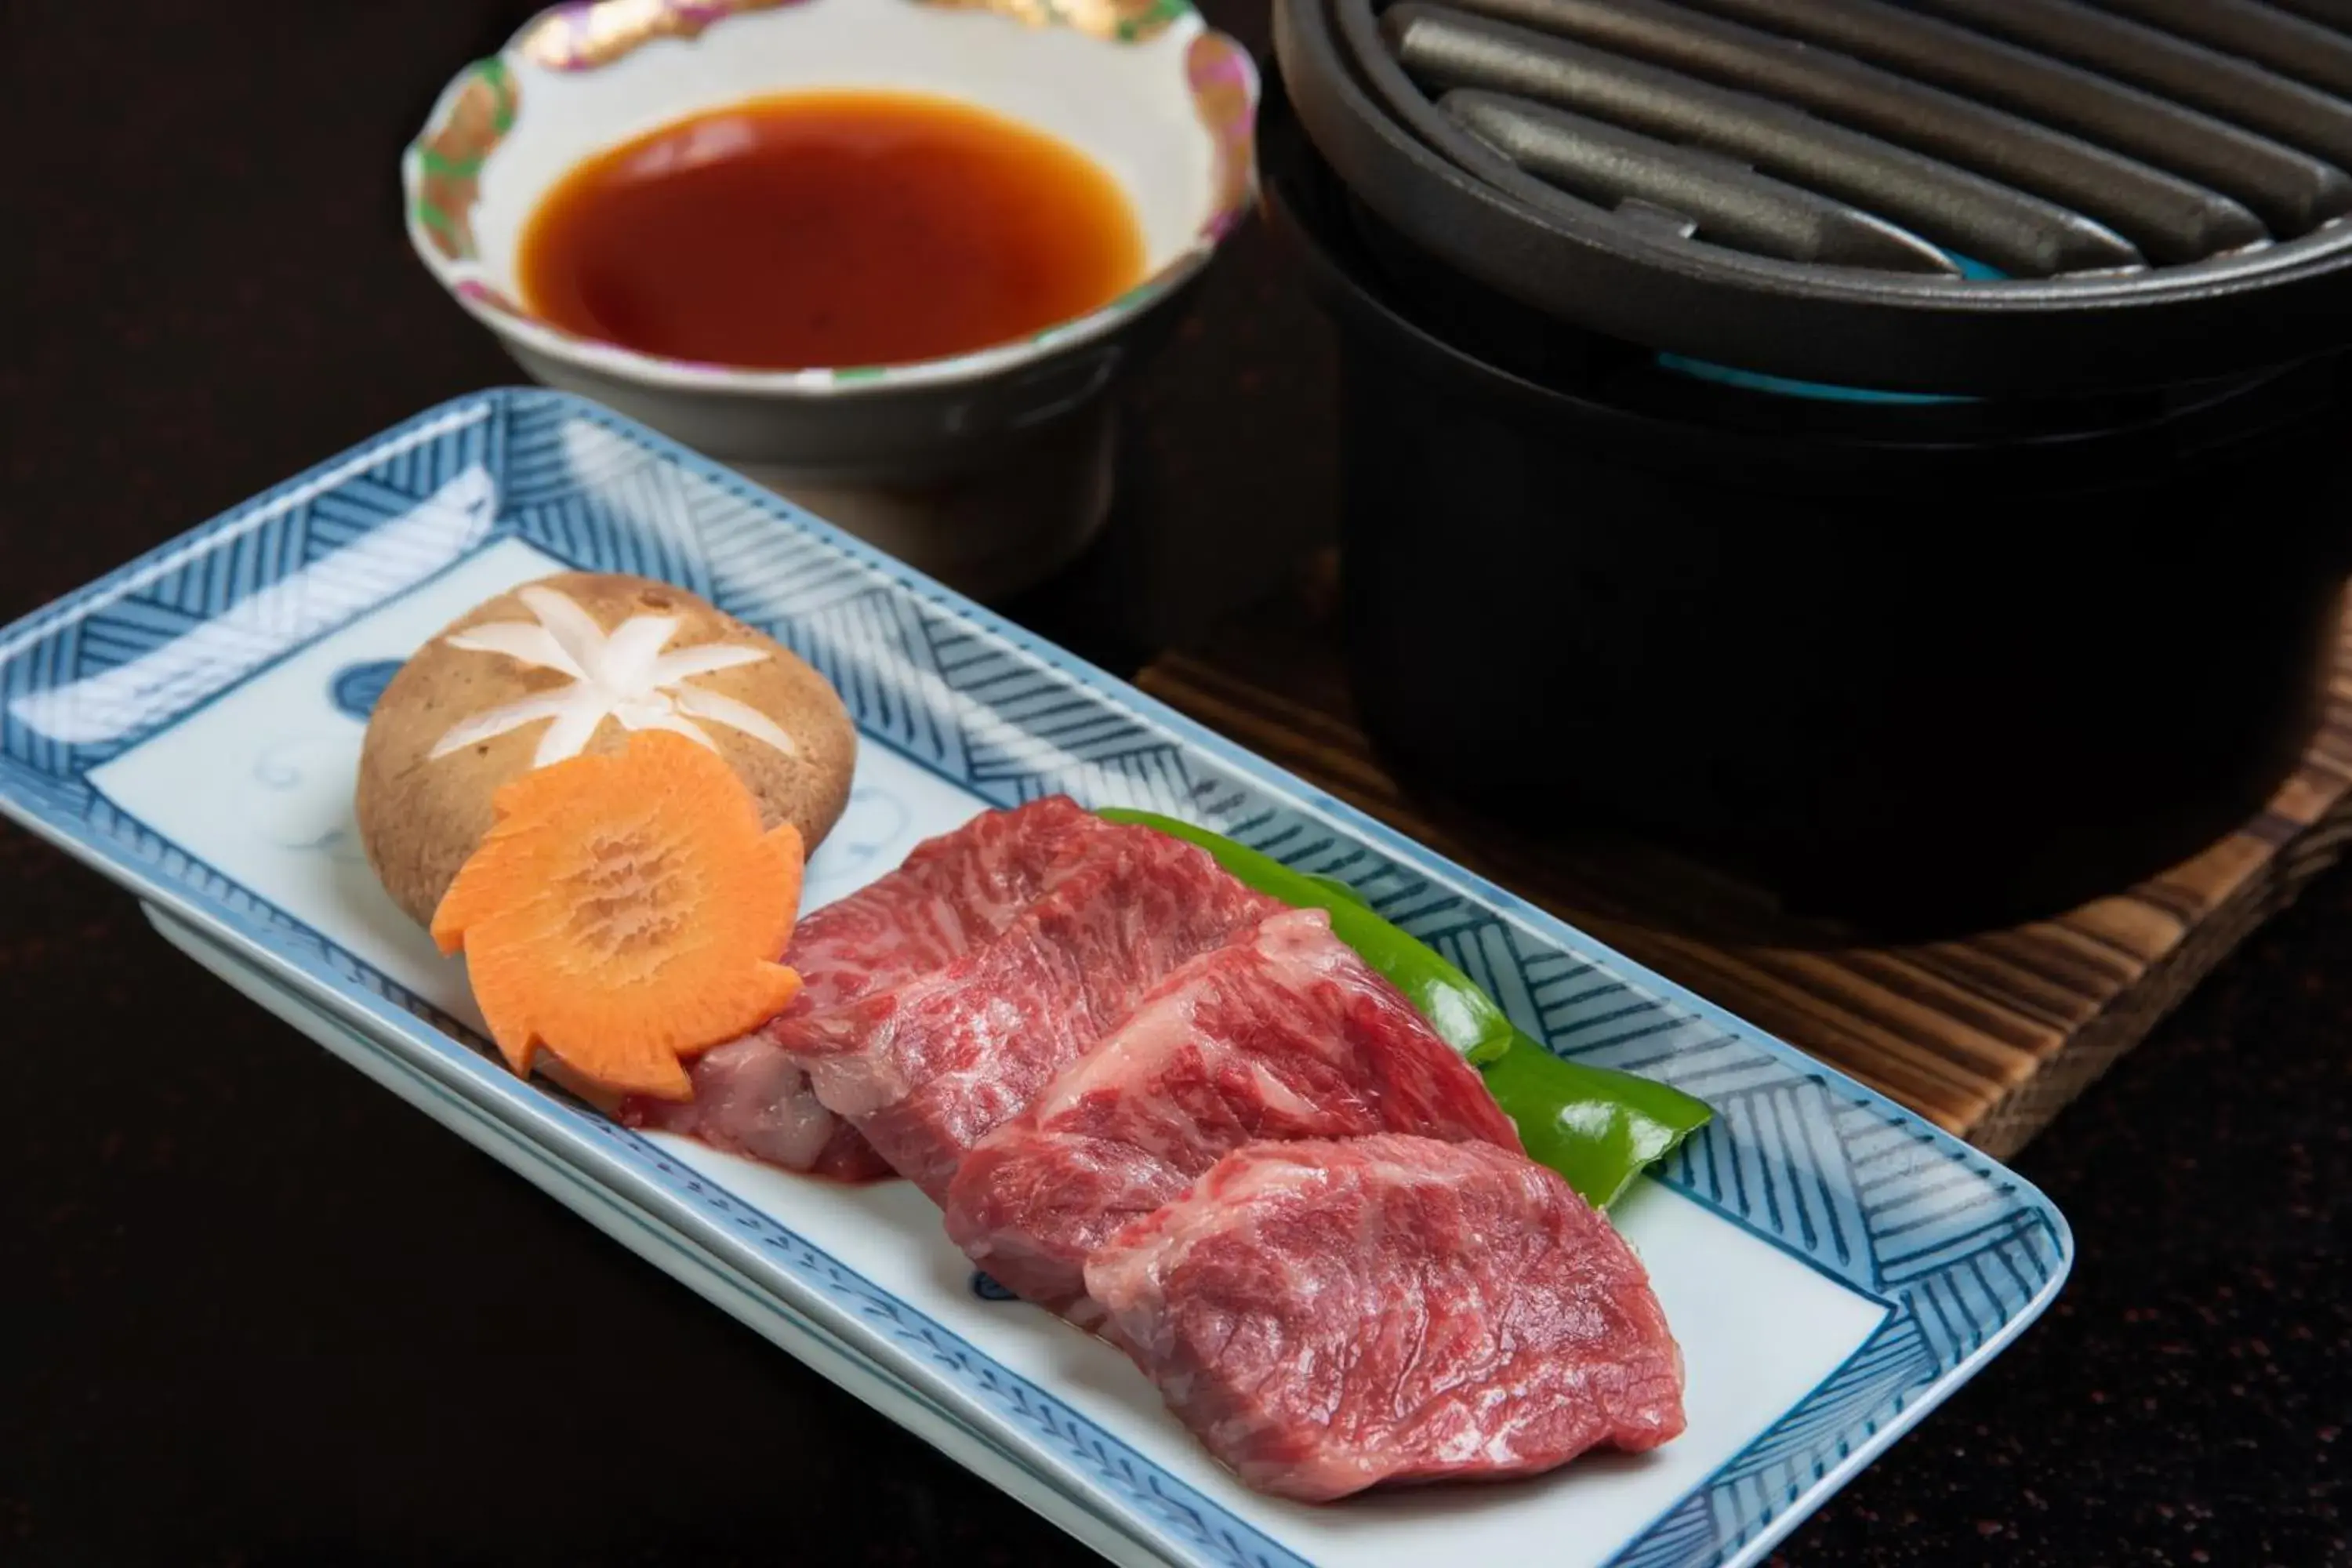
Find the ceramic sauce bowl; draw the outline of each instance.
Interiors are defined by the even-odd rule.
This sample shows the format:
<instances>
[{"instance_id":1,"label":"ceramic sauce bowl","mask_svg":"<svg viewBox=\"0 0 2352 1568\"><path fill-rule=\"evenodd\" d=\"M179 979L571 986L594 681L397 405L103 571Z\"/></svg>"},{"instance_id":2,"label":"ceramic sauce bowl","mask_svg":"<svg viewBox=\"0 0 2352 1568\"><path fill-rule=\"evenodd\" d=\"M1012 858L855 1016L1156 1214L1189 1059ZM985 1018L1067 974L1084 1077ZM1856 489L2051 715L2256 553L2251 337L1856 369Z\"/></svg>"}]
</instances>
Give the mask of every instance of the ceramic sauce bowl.
<instances>
[{"instance_id":1,"label":"ceramic sauce bowl","mask_svg":"<svg viewBox=\"0 0 2352 1568\"><path fill-rule=\"evenodd\" d=\"M1109 386L1168 321L1167 304L1204 266L1254 199L1252 134L1259 86L1247 53L1178 0L597 0L547 11L448 85L403 162L409 235L425 264L538 381L601 401L723 461L925 570L982 597L1012 592L1052 572L1083 547L1108 510L1113 444ZM532 311L518 277L525 229L548 193L587 159L646 132L752 99L843 88L919 93L970 103L1058 139L1095 160L1129 198L1146 252L1142 281L1103 306L1014 341L921 363L770 371L664 357L567 331Z\"/></svg>"}]
</instances>

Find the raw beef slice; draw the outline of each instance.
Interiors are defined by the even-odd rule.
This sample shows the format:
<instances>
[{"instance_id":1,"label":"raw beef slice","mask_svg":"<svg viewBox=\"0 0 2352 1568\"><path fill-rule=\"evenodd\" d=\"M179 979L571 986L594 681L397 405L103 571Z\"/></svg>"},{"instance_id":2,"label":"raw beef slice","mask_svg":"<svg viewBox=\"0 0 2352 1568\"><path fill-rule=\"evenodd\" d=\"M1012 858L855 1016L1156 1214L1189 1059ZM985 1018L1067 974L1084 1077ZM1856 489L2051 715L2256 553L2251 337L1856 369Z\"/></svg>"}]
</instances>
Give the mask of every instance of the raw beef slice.
<instances>
[{"instance_id":1,"label":"raw beef slice","mask_svg":"<svg viewBox=\"0 0 2352 1568\"><path fill-rule=\"evenodd\" d=\"M1108 1311L1118 1338L1182 1421L1249 1486L1309 1502L1332 1500L1388 1480L1509 1477L1551 1468L1598 1445L1647 1450L1683 1431L1682 1360L1643 1268L1616 1230L1550 1171L1494 1144L1382 1134L1349 1141L1254 1144L1225 1157L1181 1197L1125 1230L1092 1256L1085 1270L1088 1293Z\"/></svg>"},{"instance_id":2,"label":"raw beef slice","mask_svg":"<svg viewBox=\"0 0 2352 1568\"><path fill-rule=\"evenodd\" d=\"M754 1033L704 1053L689 1066L693 1099L680 1103L634 1096L622 1106L624 1124L687 1135L716 1148L779 1167L846 1182L876 1181L894 1174L888 1165L853 1128L817 1101L803 1068L764 1035Z\"/></svg>"},{"instance_id":3,"label":"raw beef slice","mask_svg":"<svg viewBox=\"0 0 2352 1568\"><path fill-rule=\"evenodd\" d=\"M1125 1226L1155 1211L1230 1151L1255 1141L1347 1137L1391 1130L1520 1148L1516 1131L1479 1078L1389 983L1330 932L1328 914L1316 909L1275 914L1241 940L1196 958L1160 983L1121 1026L1054 1080L1024 1115L992 1132L961 1163L944 1205L949 1233L976 1263L1010 1289L1091 1327L1082 1270L1087 1254Z\"/></svg>"},{"instance_id":4,"label":"raw beef slice","mask_svg":"<svg viewBox=\"0 0 2352 1568\"><path fill-rule=\"evenodd\" d=\"M818 1100L854 1123L889 1163L940 1202L965 1152L1002 1123L1018 1116L1047 1083L1126 1017L1147 990L1186 961L1225 942L1282 907L1229 877L1201 849L1148 829L1125 826L1032 905L1003 934L948 967L828 1013L784 1021L781 1030L808 1069Z\"/></svg>"},{"instance_id":5,"label":"raw beef slice","mask_svg":"<svg viewBox=\"0 0 2352 1568\"><path fill-rule=\"evenodd\" d=\"M797 928L787 957L804 983L790 1016L822 1013L947 965L1002 931L1099 841L1118 838L1124 832L1056 795L1010 810L984 812L959 828L917 846L898 869L841 900L810 913Z\"/></svg>"},{"instance_id":6,"label":"raw beef slice","mask_svg":"<svg viewBox=\"0 0 2352 1568\"><path fill-rule=\"evenodd\" d=\"M985 812L962 826L917 846L898 868L801 921L785 958L803 976L803 988L783 1019L806 1018L944 966L1004 930L1030 902L1082 859L1097 837L1119 832L1064 796L1048 796L1013 810ZM683 1134L774 1165L856 1182L888 1176L892 1170L854 1129L818 1102L803 1068L787 1053L773 1025L703 1055L690 1068L694 1097L683 1103L633 1097L622 1109L625 1122Z\"/></svg>"}]
</instances>

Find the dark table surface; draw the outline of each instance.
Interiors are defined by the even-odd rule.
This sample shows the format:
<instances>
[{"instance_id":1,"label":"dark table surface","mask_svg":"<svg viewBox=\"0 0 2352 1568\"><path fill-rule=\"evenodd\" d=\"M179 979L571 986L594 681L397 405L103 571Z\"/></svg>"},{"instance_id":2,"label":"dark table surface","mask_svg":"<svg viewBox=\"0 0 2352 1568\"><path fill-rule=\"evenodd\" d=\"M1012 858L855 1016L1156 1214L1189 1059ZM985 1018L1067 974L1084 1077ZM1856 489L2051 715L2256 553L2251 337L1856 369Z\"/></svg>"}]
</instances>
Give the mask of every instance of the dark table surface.
<instances>
[{"instance_id":1,"label":"dark table surface","mask_svg":"<svg viewBox=\"0 0 2352 1568\"><path fill-rule=\"evenodd\" d=\"M13 1112L0 1165L0 1563L371 1562L1081 1563L1089 1554L232 994L162 944L126 896L12 828L0 828L0 1036ZM16 616L425 405L517 374L409 258L398 225L394 158L450 71L499 42L530 8L478 0L88 6L0 0L0 116L12 162L0 182L0 618ZM2081 1261L2052 1315L1796 1534L1775 1562L1817 1564L2352 1563L2344 1481L2352 1454L2352 876L2335 875L2257 940L2018 1162L2073 1218ZM1173 349L1129 395L1125 499L1103 543L1061 581L1007 607L1039 628L1118 668L1251 595L1329 521L1328 345L1278 258L1251 231L1219 265ZM1260 0L1228 0L1211 13L1262 52L1267 26Z\"/></svg>"}]
</instances>

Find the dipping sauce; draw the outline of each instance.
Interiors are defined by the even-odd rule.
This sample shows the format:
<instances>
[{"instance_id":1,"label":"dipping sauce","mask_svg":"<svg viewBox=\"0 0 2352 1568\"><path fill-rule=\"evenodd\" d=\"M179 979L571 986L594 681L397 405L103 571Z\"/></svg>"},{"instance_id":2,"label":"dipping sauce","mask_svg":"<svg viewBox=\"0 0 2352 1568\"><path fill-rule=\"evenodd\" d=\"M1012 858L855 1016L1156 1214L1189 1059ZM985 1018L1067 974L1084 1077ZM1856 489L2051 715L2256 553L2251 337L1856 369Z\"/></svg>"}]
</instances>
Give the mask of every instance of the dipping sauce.
<instances>
[{"instance_id":1,"label":"dipping sauce","mask_svg":"<svg viewBox=\"0 0 2352 1568\"><path fill-rule=\"evenodd\" d=\"M680 121L597 155L564 176L532 215L520 243L520 288L530 308L560 327L644 353L753 368L856 367L946 357L1014 340L1101 306L1142 279L1145 249L1137 218L1118 184L1086 154L1055 138L981 109L926 95L858 89L758 99Z\"/></svg>"}]
</instances>

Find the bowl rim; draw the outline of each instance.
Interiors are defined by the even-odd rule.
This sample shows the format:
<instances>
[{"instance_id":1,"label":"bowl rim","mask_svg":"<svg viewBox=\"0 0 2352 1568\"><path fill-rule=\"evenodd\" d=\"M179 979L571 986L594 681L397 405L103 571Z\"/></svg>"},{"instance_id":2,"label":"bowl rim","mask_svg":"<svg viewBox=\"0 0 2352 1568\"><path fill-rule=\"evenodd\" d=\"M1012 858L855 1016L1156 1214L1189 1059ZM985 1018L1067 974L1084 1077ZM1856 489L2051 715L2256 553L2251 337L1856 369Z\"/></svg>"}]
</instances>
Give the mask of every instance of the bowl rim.
<instances>
[{"instance_id":1,"label":"bowl rim","mask_svg":"<svg viewBox=\"0 0 2352 1568\"><path fill-rule=\"evenodd\" d=\"M1216 147L1220 161L1238 160L1240 176L1228 192L1212 193L1215 205L1189 244L1158 268L1106 303L1014 340L935 359L863 365L765 370L650 353L559 328L532 314L482 279L478 260L445 252L423 216L428 141L448 122L461 95L478 79L512 79L531 37L557 17L592 9L581 0L558 0L522 23L494 55L470 61L447 80L400 156L403 220L411 247L437 282L476 320L511 343L579 369L648 388L746 395L850 398L981 381L1099 342L1176 293L1197 274L1257 203L1256 121L1263 100L1262 76L1246 47L1210 25L1190 0L1157 0L1168 30L1186 38L1184 68L1198 109L1204 71L1228 68L1241 91L1243 110L1237 124L1223 128L1203 117L1200 130ZM678 37L648 33L644 45L693 47L704 32L743 16L793 9L814 0L784 0L783 4L726 11ZM1041 22L1007 4L1007 26L1066 26L1057 17ZM950 9L970 8L957 0L905 0ZM1218 58L1203 63L1204 47Z\"/></svg>"}]
</instances>

